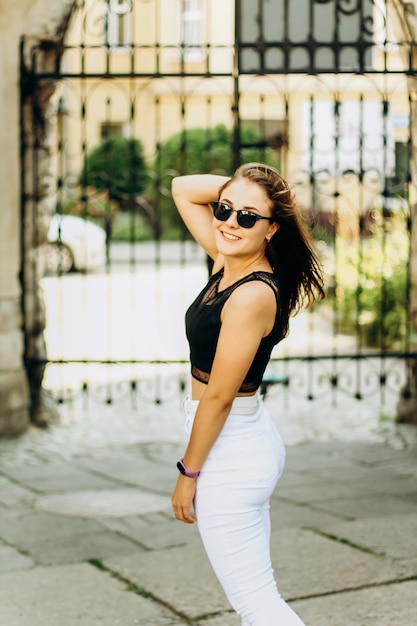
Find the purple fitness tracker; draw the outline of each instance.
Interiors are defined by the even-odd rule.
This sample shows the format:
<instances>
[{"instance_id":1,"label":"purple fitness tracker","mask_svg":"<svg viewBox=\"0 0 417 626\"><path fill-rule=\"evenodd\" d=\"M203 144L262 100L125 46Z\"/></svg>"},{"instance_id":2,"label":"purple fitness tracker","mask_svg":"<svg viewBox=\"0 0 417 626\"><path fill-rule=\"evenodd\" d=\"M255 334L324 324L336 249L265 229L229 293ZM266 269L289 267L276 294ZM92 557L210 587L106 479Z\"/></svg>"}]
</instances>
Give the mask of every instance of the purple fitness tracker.
<instances>
[{"instance_id":1,"label":"purple fitness tracker","mask_svg":"<svg viewBox=\"0 0 417 626\"><path fill-rule=\"evenodd\" d=\"M188 469L185 465L183 461L183 459L182 459L177 463L177 467L181 474L188 477L195 479L199 476L200 472L194 472Z\"/></svg>"}]
</instances>

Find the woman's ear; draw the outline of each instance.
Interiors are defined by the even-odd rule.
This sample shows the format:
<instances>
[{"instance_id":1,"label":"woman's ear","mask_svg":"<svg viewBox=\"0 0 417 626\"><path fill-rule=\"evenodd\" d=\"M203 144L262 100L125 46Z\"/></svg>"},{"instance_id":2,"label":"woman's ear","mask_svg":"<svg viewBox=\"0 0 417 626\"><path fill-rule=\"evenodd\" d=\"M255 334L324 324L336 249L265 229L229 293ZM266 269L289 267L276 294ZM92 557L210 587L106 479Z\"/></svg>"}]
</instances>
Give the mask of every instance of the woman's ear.
<instances>
[{"instance_id":1,"label":"woman's ear","mask_svg":"<svg viewBox=\"0 0 417 626\"><path fill-rule=\"evenodd\" d=\"M276 222L272 222L269 227L268 233L266 238L267 238L268 241L272 238L279 229L281 225Z\"/></svg>"}]
</instances>

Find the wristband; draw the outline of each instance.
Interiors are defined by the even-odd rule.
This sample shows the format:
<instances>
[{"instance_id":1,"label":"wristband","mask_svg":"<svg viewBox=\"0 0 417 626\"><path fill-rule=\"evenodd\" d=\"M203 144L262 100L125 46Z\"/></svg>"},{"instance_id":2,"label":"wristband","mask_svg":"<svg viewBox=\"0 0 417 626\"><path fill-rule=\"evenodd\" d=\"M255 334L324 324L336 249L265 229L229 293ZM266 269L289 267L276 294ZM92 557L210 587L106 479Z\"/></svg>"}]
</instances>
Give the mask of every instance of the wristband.
<instances>
[{"instance_id":1,"label":"wristband","mask_svg":"<svg viewBox=\"0 0 417 626\"><path fill-rule=\"evenodd\" d=\"M199 476L200 472L194 472L188 469L185 465L183 461L183 459L182 459L177 463L177 467L181 474L188 477L195 479Z\"/></svg>"}]
</instances>

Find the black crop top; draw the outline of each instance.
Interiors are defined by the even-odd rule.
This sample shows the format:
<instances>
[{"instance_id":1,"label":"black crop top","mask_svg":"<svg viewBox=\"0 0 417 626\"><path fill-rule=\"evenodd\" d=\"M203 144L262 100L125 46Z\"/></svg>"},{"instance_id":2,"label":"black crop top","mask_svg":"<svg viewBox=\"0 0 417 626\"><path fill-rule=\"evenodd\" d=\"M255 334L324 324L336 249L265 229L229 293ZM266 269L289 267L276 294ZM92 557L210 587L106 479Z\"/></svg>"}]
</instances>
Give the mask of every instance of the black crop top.
<instances>
[{"instance_id":1,"label":"black crop top","mask_svg":"<svg viewBox=\"0 0 417 626\"><path fill-rule=\"evenodd\" d=\"M186 325L186 333L190 348L191 372L193 377L206 384L208 383L216 349L221 326L221 313L225 303L235 289L244 283L259 280L269 285L275 293L277 302L277 312L274 326L270 334L261 340L258 350L241 386L238 392L255 392L260 385L273 348L283 338L283 327L281 317L279 313L279 292L277 279L273 273L260 271L249 274L222 291L218 291L218 287L223 274L223 269L212 276L206 286L187 310L185 319Z\"/></svg>"}]
</instances>

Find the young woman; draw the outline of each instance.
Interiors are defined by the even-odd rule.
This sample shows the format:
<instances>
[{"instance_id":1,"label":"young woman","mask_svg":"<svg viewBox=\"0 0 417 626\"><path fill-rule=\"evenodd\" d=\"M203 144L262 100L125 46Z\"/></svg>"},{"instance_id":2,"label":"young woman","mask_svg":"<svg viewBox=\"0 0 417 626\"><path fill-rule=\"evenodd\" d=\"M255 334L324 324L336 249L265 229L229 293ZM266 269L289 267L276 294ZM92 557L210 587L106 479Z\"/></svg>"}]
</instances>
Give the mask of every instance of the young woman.
<instances>
[{"instance_id":1,"label":"young woman","mask_svg":"<svg viewBox=\"0 0 417 626\"><path fill-rule=\"evenodd\" d=\"M214 175L192 175L173 178L172 192L177 208L192 235L214 261L213 272L209 282L187 311L186 328L190 349L192 381L191 397L185 404L189 442L183 458L178 462L179 476L172 498L173 509L177 519L187 523L197 522L205 549L216 574L232 606L242 619L242 626L302 626L302 622L280 596L275 582L270 555L269 499L284 468L285 450L280 436L266 412L258 390L273 347L287 334L289 317L301 307L324 295L320 267L308 235L301 221L289 186L275 170L266 165L251 163L239 168L231 178Z\"/></svg>"}]
</instances>

